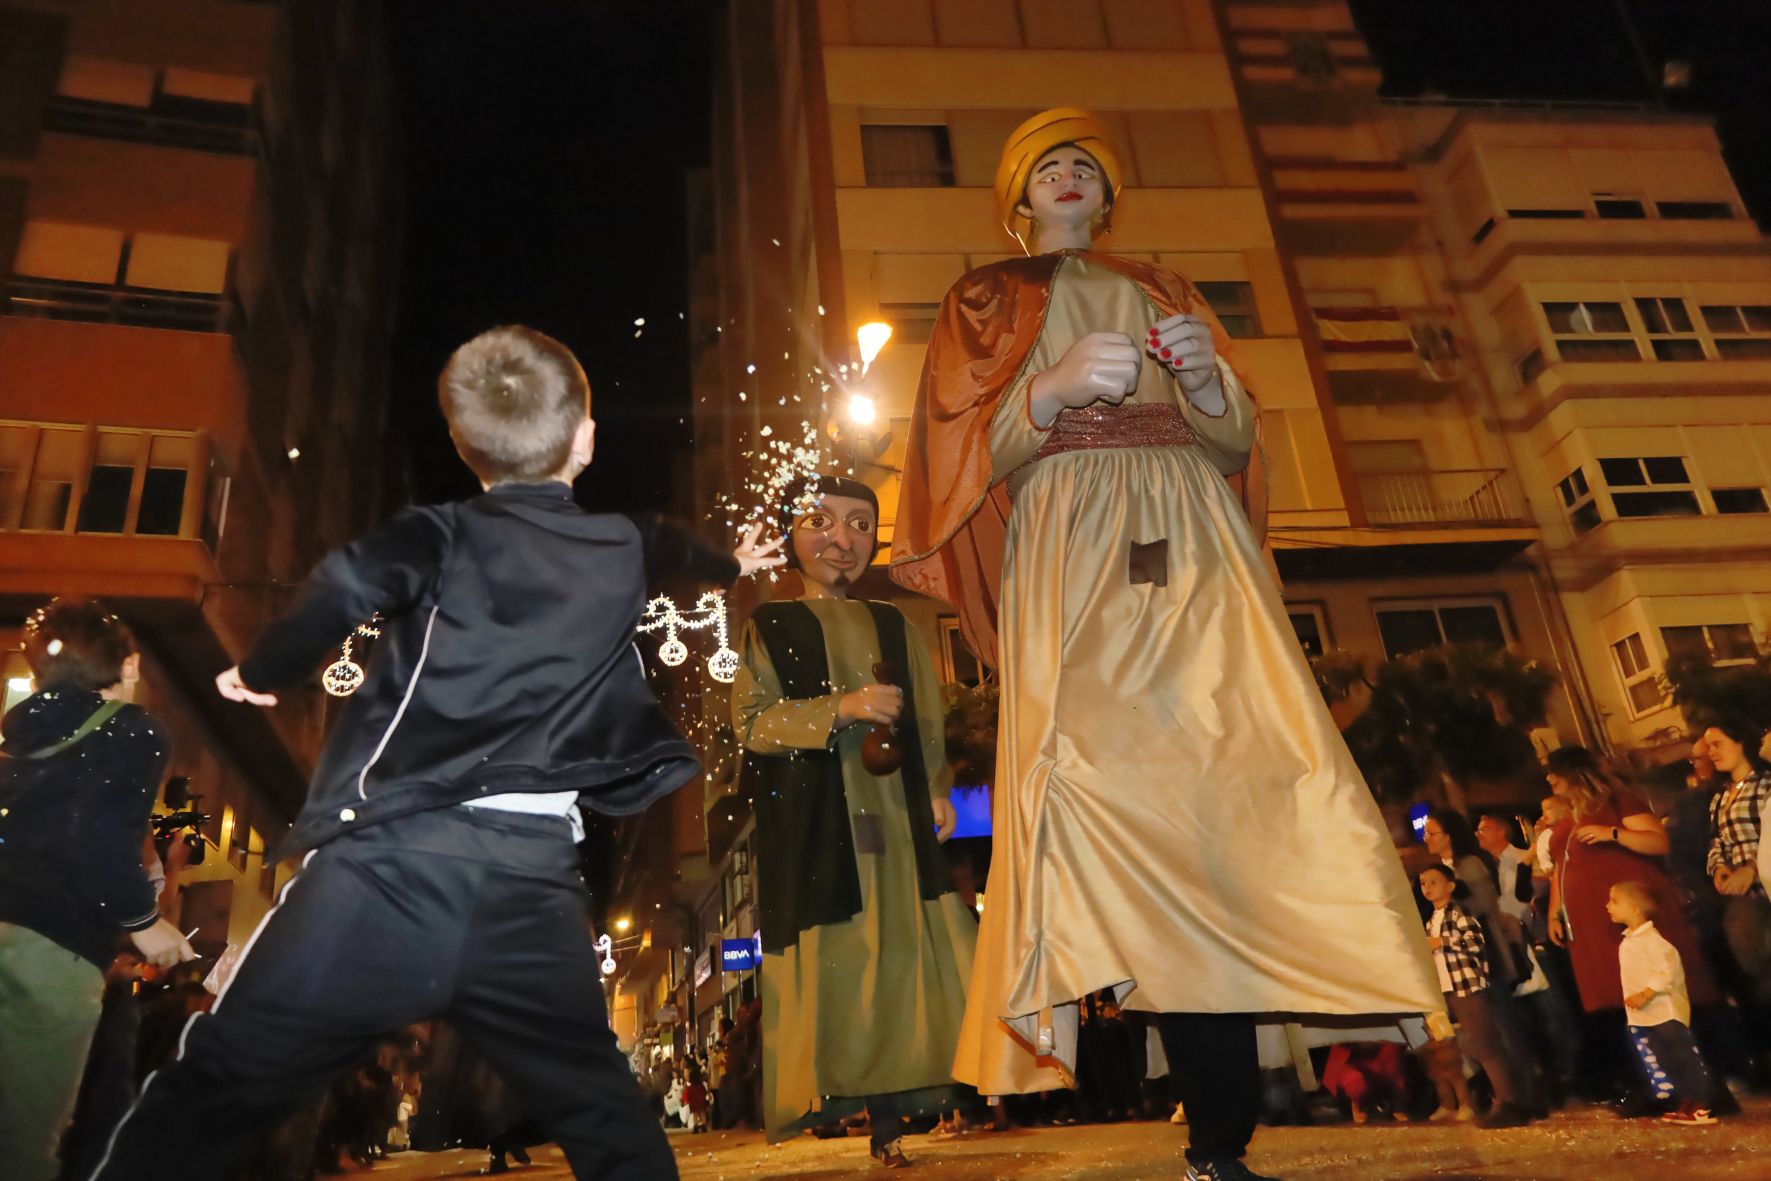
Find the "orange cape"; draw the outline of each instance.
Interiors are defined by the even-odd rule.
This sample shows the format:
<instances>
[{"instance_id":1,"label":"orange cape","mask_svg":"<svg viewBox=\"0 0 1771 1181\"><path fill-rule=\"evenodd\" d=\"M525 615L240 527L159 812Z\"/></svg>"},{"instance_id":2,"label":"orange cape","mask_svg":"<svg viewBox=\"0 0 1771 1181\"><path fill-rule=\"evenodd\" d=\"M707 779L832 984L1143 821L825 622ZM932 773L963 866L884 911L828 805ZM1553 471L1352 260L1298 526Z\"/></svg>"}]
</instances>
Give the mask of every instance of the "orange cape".
<instances>
[{"instance_id":1,"label":"orange cape","mask_svg":"<svg viewBox=\"0 0 1771 1181\"><path fill-rule=\"evenodd\" d=\"M994 668L997 662L997 607L1010 502L1005 481L991 484L990 423L1003 397L1022 376L1042 329L1061 253L996 262L963 275L943 300L928 347L912 420L892 542L891 577L907 589L954 605L966 641L977 656ZM1230 341L1198 288L1175 272L1155 265L1090 252L1090 262L1116 270L1137 285L1161 319L1184 313L1198 315L1209 324L1218 353L1242 380L1232 358ZM1259 540L1265 534L1266 482L1258 440L1247 469L1227 479L1243 503Z\"/></svg>"}]
</instances>

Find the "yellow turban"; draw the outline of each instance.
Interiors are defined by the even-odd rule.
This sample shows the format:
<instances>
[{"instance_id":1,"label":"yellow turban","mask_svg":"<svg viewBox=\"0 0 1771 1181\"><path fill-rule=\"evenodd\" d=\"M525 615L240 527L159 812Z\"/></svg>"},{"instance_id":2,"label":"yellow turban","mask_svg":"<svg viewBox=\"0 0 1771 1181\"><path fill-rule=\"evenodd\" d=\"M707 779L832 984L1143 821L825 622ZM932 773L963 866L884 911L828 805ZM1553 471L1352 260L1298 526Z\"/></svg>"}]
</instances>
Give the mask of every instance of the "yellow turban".
<instances>
[{"instance_id":1,"label":"yellow turban","mask_svg":"<svg viewBox=\"0 0 1771 1181\"><path fill-rule=\"evenodd\" d=\"M1021 124L1009 137L1003 149L995 180L999 215L1006 230L1025 246L1025 235L1030 229L1029 220L1017 212L1016 206L1024 202L1026 189L1032 169L1045 154L1064 144L1074 144L1090 154L1100 166L1114 202L1118 199L1123 175L1117 151L1110 140L1108 127L1094 114L1084 109L1066 107L1044 111Z\"/></svg>"}]
</instances>

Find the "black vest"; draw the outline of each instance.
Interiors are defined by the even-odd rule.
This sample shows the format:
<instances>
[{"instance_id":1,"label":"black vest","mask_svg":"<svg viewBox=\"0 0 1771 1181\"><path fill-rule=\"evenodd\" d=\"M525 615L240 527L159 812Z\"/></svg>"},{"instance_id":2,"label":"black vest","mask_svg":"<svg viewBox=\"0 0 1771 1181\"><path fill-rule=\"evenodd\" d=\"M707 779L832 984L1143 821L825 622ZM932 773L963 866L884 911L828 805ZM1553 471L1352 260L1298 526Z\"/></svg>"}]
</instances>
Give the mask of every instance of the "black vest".
<instances>
[{"instance_id":1,"label":"black vest","mask_svg":"<svg viewBox=\"0 0 1771 1181\"><path fill-rule=\"evenodd\" d=\"M852 919L863 907L841 757L834 750L798 750L774 756L745 751L739 787L752 802L756 821L758 919L764 952L776 953L797 944L801 930ZM877 633L881 657L901 670L905 700L898 726L903 762L900 772L915 853L920 897L932 900L952 890L950 872L938 842L917 726L914 684L910 684L906 623L901 613L888 603L867 602ZM801 601L783 601L762 605L751 621L768 654L787 700L818 698L833 693L823 632L817 616Z\"/></svg>"}]
</instances>

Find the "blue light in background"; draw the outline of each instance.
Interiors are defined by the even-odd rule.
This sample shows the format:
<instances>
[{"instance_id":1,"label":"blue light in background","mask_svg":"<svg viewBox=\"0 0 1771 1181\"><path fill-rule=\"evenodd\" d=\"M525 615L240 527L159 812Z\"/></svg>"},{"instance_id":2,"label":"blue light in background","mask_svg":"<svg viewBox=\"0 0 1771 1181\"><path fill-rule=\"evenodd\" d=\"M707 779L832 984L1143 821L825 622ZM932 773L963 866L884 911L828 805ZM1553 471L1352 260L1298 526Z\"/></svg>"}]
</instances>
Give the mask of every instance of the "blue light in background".
<instances>
[{"instance_id":1,"label":"blue light in background","mask_svg":"<svg viewBox=\"0 0 1771 1181\"><path fill-rule=\"evenodd\" d=\"M955 786L950 793L950 799L956 811L957 823L953 838L988 837L992 832L990 810L990 792L986 786L965 787Z\"/></svg>"}]
</instances>

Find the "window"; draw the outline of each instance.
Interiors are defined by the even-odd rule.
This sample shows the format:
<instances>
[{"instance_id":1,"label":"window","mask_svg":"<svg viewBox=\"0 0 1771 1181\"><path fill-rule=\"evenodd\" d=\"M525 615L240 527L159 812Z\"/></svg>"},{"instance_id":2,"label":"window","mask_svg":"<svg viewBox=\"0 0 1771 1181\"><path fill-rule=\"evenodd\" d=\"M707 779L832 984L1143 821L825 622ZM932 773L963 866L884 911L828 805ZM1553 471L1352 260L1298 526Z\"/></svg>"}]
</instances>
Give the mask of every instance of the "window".
<instances>
[{"instance_id":1,"label":"window","mask_svg":"<svg viewBox=\"0 0 1771 1181\"><path fill-rule=\"evenodd\" d=\"M1541 347L1534 346L1515 363L1515 370L1522 386L1528 386L1547 368Z\"/></svg>"},{"instance_id":2,"label":"window","mask_svg":"<svg viewBox=\"0 0 1771 1181\"><path fill-rule=\"evenodd\" d=\"M1771 359L1771 305L1706 305L1701 308L1702 316L1715 341L1716 354L1723 359Z\"/></svg>"},{"instance_id":3,"label":"window","mask_svg":"<svg viewBox=\"0 0 1771 1181\"><path fill-rule=\"evenodd\" d=\"M1639 297L1633 301L1649 335L1656 359L1664 361L1703 360L1705 356L1701 343L1694 334L1695 329L1683 300L1675 297Z\"/></svg>"},{"instance_id":4,"label":"window","mask_svg":"<svg viewBox=\"0 0 1771 1181\"><path fill-rule=\"evenodd\" d=\"M1641 360L1641 355L1621 304L1613 302L1549 302L1541 305L1555 339L1558 352L1563 361L1580 362Z\"/></svg>"},{"instance_id":5,"label":"window","mask_svg":"<svg viewBox=\"0 0 1771 1181\"><path fill-rule=\"evenodd\" d=\"M893 328L892 341L896 344L927 343L931 338L940 305L936 303L898 303L881 305L880 314Z\"/></svg>"},{"instance_id":6,"label":"window","mask_svg":"<svg viewBox=\"0 0 1771 1181\"><path fill-rule=\"evenodd\" d=\"M1197 282L1198 288L1217 315L1227 334L1233 338L1257 336L1261 334L1252 293L1252 283L1237 281Z\"/></svg>"},{"instance_id":7,"label":"window","mask_svg":"<svg viewBox=\"0 0 1771 1181\"><path fill-rule=\"evenodd\" d=\"M956 184L949 130L945 124L913 125L862 125L862 143L866 183L873 187L950 187Z\"/></svg>"},{"instance_id":8,"label":"window","mask_svg":"<svg viewBox=\"0 0 1771 1181\"><path fill-rule=\"evenodd\" d=\"M1660 217L1668 219L1731 220L1734 216L1733 206L1725 202L1695 201L1662 201L1655 204Z\"/></svg>"},{"instance_id":9,"label":"window","mask_svg":"<svg viewBox=\"0 0 1771 1181\"><path fill-rule=\"evenodd\" d=\"M1557 492L1566 513L1577 534L1583 534L1600 524L1600 516L1598 507L1582 468L1578 467L1557 484Z\"/></svg>"},{"instance_id":10,"label":"window","mask_svg":"<svg viewBox=\"0 0 1771 1181\"><path fill-rule=\"evenodd\" d=\"M1661 628L1662 640L1667 650L1669 662L1694 660L1714 664L1738 664L1752 661L1759 652L1750 625L1743 623L1666 627Z\"/></svg>"},{"instance_id":11,"label":"window","mask_svg":"<svg viewBox=\"0 0 1771 1181\"><path fill-rule=\"evenodd\" d=\"M1762 513L1769 511L1764 490L1757 487L1735 487L1731 488L1711 488L1711 495L1719 514L1730 515Z\"/></svg>"},{"instance_id":12,"label":"window","mask_svg":"<svg viewBox=\"0 0 1771 1181\"><path fill-rule=\"evenodd\" d=\"M212 454L209 458L199 535L213 555L219 555L221 541L224 534L231 491L231 478L223 468L219 457Z\"/></svg>"},{"instance_id":13,"label":"window","mask_svg":"<svg viewBox=\"0 0 1771 1181\"><path fill-rule=\"evenodd\" d=\"M1336 64L1324 34L1316 32L1297 32L1286 34L1285 39L1287 54L1300 79L1321 82L1331 80L1336 72Z\"/></svg>"},{"instance_id":14,"label":"window","mask_svg":"<svg viewBox=\"0 0 1771 1181\"><path fill-rule=\"evenodd\" d=\"M71 527L79 533L183 536L185 496L199 455L196 435L0 422L0 529L64 532ZM226 511L227 478L213 473L207 491L217 515ZM75 513L76 488L80 489Z\"/></svg>"},{"instance_id":15,"label":"window","mask_svg":"<svg viewBox=\"0 0 1771 1181\"><path fill-rule=\"evenodd\" d=\"M1579 209L1549 208L1510 208L1506 210L1507 217L1519 219L1563 220L1584 219L1586 215L1585 210Z\"/></svg>"},{"instance_id":16,"label":"window","mask_svg":"<svg viewBox=\"0 0 1771 1181\"><path fill-rule=\"evenodd\" d=\"M1701 509L1682 457L1603 458L1598 461L1617 515L1623 518L1700 515Z\"/></svg>"},{"instance_id":17,"label":"window","mask_svg":"<svg viewBox=\"0 0 1771 1181\"><path fill-rule=\"evenodd\" d=\"M45 127L61 133L191 149L221 154L248 155L253 153L252 111L257 85L251 77L215 74L173 67L157 70L150 66L73 53L66 58L56 90L45 112Z\"/></svg>"},{"instance_id":18,"label":"window","mask_svg":"<svg viewBox=\"0 0 1771 1181\"><path fill-rule=\"evenodd\" d=\"M1594 202L1596 211L1601 219L1644 219L1647 211L1642 201L1630 198L1606 197L1596 197Z\"/></svg>"},{"instance_id":19,"label":"window","mask_svg":"<svg viewBox=\"0 0 1771 1181\"><path fill-rule=\"evenodd\" d=\"M977 660L966 643L960 630L957 616L942 616L940 620L942 669L945 682L974 687L982 681L982 671Z\"/></svg>"},{"instance_id":20,"label":"window","mask_svg":"<svg viewBox=\"0 0 1771 1181\"><path fill-rule=\"evenodd\" d=\"M177 536L181 531L186 487L194 456L194 438L190 436L154 436L150 440L135 533L156 536Z\"/></svg>"},{"instance_id":21,"label":"window","mask_svg":"<svg viewBox=\"0 0 1771 1181\"><path fill-rule=\"evenodd\" d=\"M27 489L18 528L25 530L64 531L67 527L74 487L85 461L85 432L80 429L42 428L37 434L33 465L27 477Z\"/></svg>"},{"instance_id":22,"label":"window","mask_svg":"<svg viewBox=\"0 0 1771 1181\"><path fill-rule=\"evenodd\" d=\"M1659 707L1663 703L1665 695L1658 677L1650 662L1640 634L1636 633L1612 644L1612 649L1633 715L1638 716Z\"/></svg>"},{"instance_id":23,"label":"window","mask_svg":"<svg viewBox=\"0 0 1771 1181\"><path fill-rule=\"evenodd\" d=\"M1306 656L1313 659L1323 655L1328 645L1328 631L1323 607L1315 604L1289 604L1288 617Z\"/></svg>"},{"instance_id":24,"label":"window","mask_svg":"<svg viewBox=\"0 0 1771 1181\"><path fill-rule=\"evenodd\" d=\"M1473 643L1505 648L1509 641L1500 601L1472 599L1393 604L1380 607L1375 612L1387 659L1393 659L1443 644Z\"/></svg>"},{"instance_id":25,"label":"window","mask_svg":"<svg viewBox=\"0 0 1771 1181\"><path fill-rule=\"evenodd\" d=\"M8 315L213 332L225 331L223 292L228 284L231 248L226 242L62 224L33 219L25 223L11 275L5 278L4 312Z\"/></svg>"},{"instance_id":26,"label":"window","mask_svg":"<svg viewBox=\"0 0 1771 1181\"><path fill-rule=\"evenodd\" d=\"M3 696L0 700L0 713L8 712L35 691L34 679L22 651L7 652L0 659L4 674Z\"/></svg>"}]
</instances>

